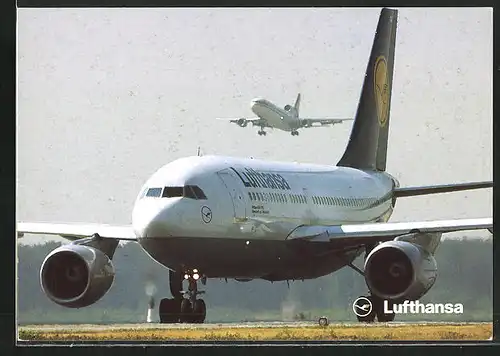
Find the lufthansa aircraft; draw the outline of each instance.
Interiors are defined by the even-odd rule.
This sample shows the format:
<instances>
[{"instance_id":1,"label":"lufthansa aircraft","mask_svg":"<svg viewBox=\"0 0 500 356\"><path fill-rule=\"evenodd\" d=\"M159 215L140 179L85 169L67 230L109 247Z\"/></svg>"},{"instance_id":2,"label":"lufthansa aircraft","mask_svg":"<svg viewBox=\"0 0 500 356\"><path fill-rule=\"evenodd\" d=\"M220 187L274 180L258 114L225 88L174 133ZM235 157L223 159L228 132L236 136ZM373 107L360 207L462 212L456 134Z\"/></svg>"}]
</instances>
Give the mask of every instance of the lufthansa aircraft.
<instances>
[{"instance_id":1,"label":"lufthansa aircraft","mask_svg":"<svg viewBox=\"0 0 500 356\"><path fill-rule=\"evenodd\" d=\"M198 156L181 158L163 166L148 179L138 195L133 209L131 226L114 226L98 224L18 223L18 234L56 234L72 241L54 250L45 258L40 271L41 286L48 297L57 304L71 308L81 308L95 303L110 289L114 278L113 256L119 240L136 241L154 259L169 269L169 283L172 297L160 300L159 315L161 323L191 322L200 323L205 321L206 307L198 289L198 280L204 285L209 278L230 278L242 281L257 279L276 281L312 279L327 275L347 266L359 272L365 280L369 291L367 297L373 307L369 314L358 319L365 322L393 320L395 314L385 314L382 307L384 299L391 303L419 299L434 285L437 274L437 265L433 255L443 233L464 230L493 229L492 217L486 218L388 223L397 199L412 196L491 187L493 182L483 182L400 188L398 181L386 172L386 161L397 20L397 10L384 8L381 12L350 138L344 153L337 165L300 164L218 156ZM354 265L353 261L363 253L365 257L363 270Z\"/></svg>"},{"instance_id":2,"label":"lufthansa aircraft","mask_svg":"<svg viewBox=\"0 0 500 356\"><path fill-rule=\"evenodd\" d=\"M274 128L289 132L294 136L299 136L298 129L312 127L316 125L332 125L353 119L347 118L342 119L324 118L300 118L299 114L301 95L299 92L294 106L286 104L283 109L263 98L256 98L251 101L251 109L258 118L219 118L217 119L235 123L241 127L246 127L249 121L254 126L260 126L259 135L266 135L265 127Z\"/></svg>"}]
</instances>

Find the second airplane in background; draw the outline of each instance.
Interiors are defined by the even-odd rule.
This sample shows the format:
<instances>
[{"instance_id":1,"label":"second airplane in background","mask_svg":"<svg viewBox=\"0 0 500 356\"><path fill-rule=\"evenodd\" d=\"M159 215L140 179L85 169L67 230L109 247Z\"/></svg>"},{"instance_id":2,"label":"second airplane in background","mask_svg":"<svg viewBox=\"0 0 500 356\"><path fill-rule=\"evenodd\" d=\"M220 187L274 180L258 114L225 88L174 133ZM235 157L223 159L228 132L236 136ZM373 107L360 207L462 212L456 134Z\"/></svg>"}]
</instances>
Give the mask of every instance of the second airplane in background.
<instances>
[{"instance_id":1,"label":"second airplane in background","mask_svg":"<svg viewBox=\"0 0 500 356\"><path fill-rule=\"evenodd\" d=\"M253 99L251 103L251 111L259 117L253 118L217 118L220 120L227 120L245 128L250 121L253 126L259 126L261 130L257 131L259 135L267 135L263 128L274 128L286 131L291 132L292 136L298 136L298 129L312 127L316 125L333 125L345 121L352 120L352 118L303 118L299 117L299 111L301 95L299 92L294 107L288 104L281 108L265 99L259 98Z\"/></svg>"}]
</instances>

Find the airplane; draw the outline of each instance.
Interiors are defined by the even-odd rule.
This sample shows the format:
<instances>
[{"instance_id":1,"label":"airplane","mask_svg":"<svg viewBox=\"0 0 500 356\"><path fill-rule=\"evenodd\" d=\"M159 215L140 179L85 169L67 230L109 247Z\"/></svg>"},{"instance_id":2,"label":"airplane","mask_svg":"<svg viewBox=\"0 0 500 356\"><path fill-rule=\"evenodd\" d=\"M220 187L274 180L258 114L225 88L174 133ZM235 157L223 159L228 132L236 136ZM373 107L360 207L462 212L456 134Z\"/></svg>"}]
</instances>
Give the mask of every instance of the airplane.
<instances>
[{"instance_id":1,"label":"airplane","mask_svg":"<svg viewBox=\"0 0 500 356\"><path fill-rule=\"evenodd\" d=\"M93 304L105 295L112 285L115 273L112 260L119 241L135 241L153 259L168 269L171 298L162 298L159 304L160 323L203 323L206 318L206 305L197 284L205 285L208 279L234 279L242 282L258 279L274 282L313 279L327 275L346 267L352 268L364 278L368 289L366 298L373 307L368 315L356 317L361 323L394 321L394 314L384 313L383 302L398 303L404 300L417 300L427 293L435 283L438 269L434 253L440 242L442 234L456 231L485 229L493 233L492 217L433 221L388 222L399 198L493 187L493 181L424 186L400 187L399 181L386 171L386 161L398 10L382 8L350 137L344 153L336 165L294 163L219 156L194 156L177 159L161 167L145 182L134 203L131 225L123 226L77 223L17 222L18 238L28 234L59 235L71 241L48 253L40 269L40 285L48 298L57 304L70 308L82 308ZM353 261L364 254L365 259L363 268L356 266ZM366 303L355 306L363 308Z\"/></svg>"},{"instance_id":2,"label":"airplane","mask_svg":"<svg viewBox=\"0 0 500 356\"><path fill-rule=\"evenodd\" d=\"M217 118L217 119L235 123L241 127L246 127L250 121L253 126L259 126L258 135L267 135L263 128L274 128L289 132L294 136L299 136L298 128L307 128L319 125L332 125L353 120L352 118L339 118L335 119L331 118L300 118L299 113L301 97L301 93L298 93L294 106L288 104L281 108L263 98L256 98L251 101L251 109L257 118Z\"/></svg>"}]
</instances>

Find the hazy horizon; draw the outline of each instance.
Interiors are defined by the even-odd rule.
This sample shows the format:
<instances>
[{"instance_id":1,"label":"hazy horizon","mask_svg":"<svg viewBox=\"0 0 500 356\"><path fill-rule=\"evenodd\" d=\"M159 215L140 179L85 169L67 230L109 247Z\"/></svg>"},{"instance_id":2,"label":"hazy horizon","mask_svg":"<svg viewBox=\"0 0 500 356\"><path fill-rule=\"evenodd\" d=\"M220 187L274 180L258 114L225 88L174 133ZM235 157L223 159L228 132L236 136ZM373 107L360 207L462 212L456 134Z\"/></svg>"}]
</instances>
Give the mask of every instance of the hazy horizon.
<instances>
[{"instance_id":1,"label":"hazy horizon","mask_svg":"<svg viewBox=\"0 0 500 356\"><path fill-rule=\"evenodd\" d=\"M198 146L203 153L335 165L343 152L351 129L350 122L325 128L302 129L298 138L278 130L269 130L266 137L257 136L257 129L218 121L216 117L252 116L249 103L253 97L264 97L278 105L293 104L298 91L302 93L301 116L351 117L355 114L380 8L115 8L34 9L22 8L18 10L18 90L17 221L83 222L113 224L129 224L134 200L145 180L164 164L183 156L196 155ZM399 8L387 166L387 171L398 179L402 187L492 180L492 103L493 29L491 8L404 8ZM427 220L486 217L492 216L492 189L398 199L391 221ZM489 236L487 232L456 232L453 236ZM47 241L39 236L28 236L19 242Z\"/></svg>"}]
</instances>

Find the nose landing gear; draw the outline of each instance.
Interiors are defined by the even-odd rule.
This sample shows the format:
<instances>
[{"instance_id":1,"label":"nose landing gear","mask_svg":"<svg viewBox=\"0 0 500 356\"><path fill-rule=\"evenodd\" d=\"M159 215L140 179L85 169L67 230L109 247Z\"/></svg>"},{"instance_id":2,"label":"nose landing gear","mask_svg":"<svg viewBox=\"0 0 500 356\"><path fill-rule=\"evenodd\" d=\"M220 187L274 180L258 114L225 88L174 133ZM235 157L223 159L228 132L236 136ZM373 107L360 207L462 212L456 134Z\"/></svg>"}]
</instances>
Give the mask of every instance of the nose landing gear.
<instances>
[{"instance_id":1,"label":"nose landing gear","mask_svg":"<svg viewBox=\"0 0 500 356\"><path fill-rule=\"evenodd\" d=\"M170 286L171 292L174 298L170 299L166 298L161 301L159 309L160 323L204 323L206 315L206 306L203 299L197 299L197 296L205 292L197 290L197 281L201 279L202 284L206 285L206 277L201 275L195 268L191 271L187 271L184 275L184 279L180 273L176 272L170 271ZM188 281L188 290L183 292L182 288L183 280Z\"/></svg>"}]
</instances>

